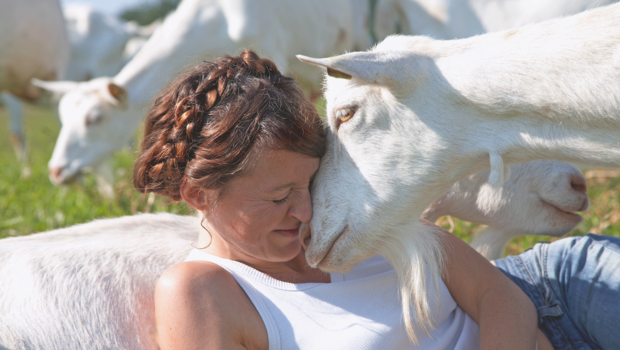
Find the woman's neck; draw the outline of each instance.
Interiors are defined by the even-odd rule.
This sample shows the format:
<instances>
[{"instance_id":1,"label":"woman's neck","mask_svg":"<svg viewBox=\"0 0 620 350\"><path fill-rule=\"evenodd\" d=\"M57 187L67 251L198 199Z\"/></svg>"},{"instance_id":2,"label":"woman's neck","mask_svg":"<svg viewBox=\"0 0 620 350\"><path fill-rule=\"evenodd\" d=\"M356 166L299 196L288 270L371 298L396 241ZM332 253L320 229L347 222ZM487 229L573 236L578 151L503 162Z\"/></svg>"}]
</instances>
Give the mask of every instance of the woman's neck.
<instances>
[{"instance_id":1,"label":"woman's neck","mask_svg":"<svg viewBox=\"0 0 620 350\"><path fill-rule=\"evenodd\" d=\"M242 263L255 269L277 280L290 283L330 283L330 275L323 272L317 269L311 268L307 263L303 248L292 260L282 262L276 261L271 261L255 257L240 250L236 247L230 244L216 234L213 234L211 238L203 236L206 234L201 234L199 240L198 249L212 255Z\"/></svg>"}]
</instances>

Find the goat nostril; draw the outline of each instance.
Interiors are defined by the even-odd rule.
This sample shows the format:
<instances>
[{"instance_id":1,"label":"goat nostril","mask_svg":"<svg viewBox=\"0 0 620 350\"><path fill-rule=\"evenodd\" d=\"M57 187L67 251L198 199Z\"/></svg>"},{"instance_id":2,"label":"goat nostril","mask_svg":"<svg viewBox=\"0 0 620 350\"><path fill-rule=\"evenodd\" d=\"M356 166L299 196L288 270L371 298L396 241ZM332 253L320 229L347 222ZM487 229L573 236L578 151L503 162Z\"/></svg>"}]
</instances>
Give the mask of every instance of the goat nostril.
<instances>
[{"instance_id":1,"label":"goat nostril","mask_svg":"<svg viewBox=\"0 0 620 350\"><path fill-rule=\"evenodd\" d=\"M571 182L571 188L576 191L586 193L587 191L587 185L585 181L586 180L581 177L571 177L570 184Z\"/></svg>"}]
</instances>

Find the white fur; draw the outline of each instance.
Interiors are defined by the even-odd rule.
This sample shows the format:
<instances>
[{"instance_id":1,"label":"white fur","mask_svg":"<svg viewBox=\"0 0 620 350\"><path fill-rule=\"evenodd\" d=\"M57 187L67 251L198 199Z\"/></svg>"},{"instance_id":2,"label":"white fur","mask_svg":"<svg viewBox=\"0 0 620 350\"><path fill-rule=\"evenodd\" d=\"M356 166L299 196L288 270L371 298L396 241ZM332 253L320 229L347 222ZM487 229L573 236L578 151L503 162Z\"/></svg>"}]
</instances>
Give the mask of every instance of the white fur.
<instances>
[{"instance_id":1,"label":"white fur","mask_svg":"<svg viewBox=\"0 0 620 350\"><path fill-rule=\"evenodd\" d=\"M0 240L0 316L0 345L13 350L24 349L156 349L154 322L153 293L156 282L163 271L173 264L183 261L192 249L191 244L197 238L200 226L197 218L165 214L144 214L133 216L102 220L35 235Z\"/></svg>"},{"instance_id":2,"label":"white fur","mask_svg":"<svg viewBox=\"0 0 620 350\"><path fill-rule=\"evenodd\" d=\"M0 91L8 91L18 97L29 99L37 99L41 93L39 89L30 84L31 78L36 78L52 80L61 76L68 60L69 52L69 44L58 0L0 0L0 55Z\"/></svg>"},{"instance_id":3,"label":"white fur","mask_svg":"<svg viewBox=\"0 0 620 350\"><path fill-rule=\"evenodd\" d=\"M458 180L482 169L491 167L489 179L502 178L492 159L499 157L507 164L546 158L605 167L620 166L620 17L620 5L611 5L573 16L503 32L496 32L460 40L436 41L426 37L391 36L368 52L352 53L326 59L300 58L307 62L333 69L352 76L351 80L328 78L326 94L329 129L327 151L313 185L313 236L306 252L310 264L329 271L346 271L357 262L378 252L397 227L409 226L411 234L401 239L432 240L434 233L417 220L430 203L444 193ZM356 107L356 114L336 131L335 112L342 107ZM435 266L439 263L432 250L419 252L428 265ZM427 291L412 287L413 296L422 297ZM339 236L347 228L346 234Z\"/></svg>"},{"instance_id":4,"label":"white fur","mask_svg":"<svg viewBox=\"0 0 620 350\"><path fill-rule=\"evenodd\" d=\"M29 100L34 100L40 97L41 90L30 83L32 78L36 78L52 80L59 78L62 74L69 57L69 44L60 7L58 0L0 0L0 92L2 96L2 100L10 115L11 137L18 157L25 163L26 157L26 148L23 138L23 132L21 124L21 103L17 97Z\"/></svg>"},{"instance_id":5,"label":"white fur","mask_svg":"<svg viewBox=\"0 0 620 350\"><path fill-rule=\"evenodd\" d=\"M505 244L514 237L525 234L536 235L548 235L558 237L570 232L583 220L575 211L586 211L589 206L589 199L586 192L586 181L579 169L569 164L550 160L539 160L510 166L511 177L502 185L500 198L488 198L483 190L490 171L482 171L461 180L452 186L449 191L436 200L424 211L422 218L434 222L443 215L449 215L472 222L488 225L488 227L476 237L471 245L489 260L501 258Z\"/></svg>"},{"instance_id":6,"label":"white fur","mask_svg":"<svg viewBox=\"0 0 620 350\"><path fill-rule=\"evenodd\" d=\"M354 49L365 49L372 43L364 21L356 20L354 16L359 15L368 17L369 5L368 0L323 0L294 2L286 0L183 0L176 11L168 17L134 58L115 76L106 81L119 85L127 91L128 99L126 104L119 105L105 98L106 85L101 80L83 83L65 94L61 103L60 112L63 123L49 166L51 173L58 174L52 180L56 183L63 183L75 177L83 168L97 163L109 156L116 150L128 144L154 95L168 82L191 65L204 60L214 59L225 54L237 54L243 49L250 48L256 50L260 55L273 59L282 71L294 75L307 90L320 91L321 74L316 68L303 64L295 59L294 54L299 52L318 55L330 55ZM101 114L101 123L87 127L85 121L93 113ZM54 84L48 84L47 89L54 90Z\"/></svg>"},{"instance_id":7,"label":"white fur","mask_svg":"<svg viewBox=\"0 0 620 350\"><path fill-rule=\"evenodd\" d=\"M396 32L396 28L400 25L401 33L409 35L424 35L439 39L447 39L464 38L485 33L514 28L551 19L575 14L593 8L617 2L617 0L521 0L517 1L509 0L379 0L376 6L374 31L379 41Z\"/></svg>"},{"instance_id":8,"label":"white fur","mask_svg":"<svg viewBox=\"0 0 620 350\"><path fill-rule=\"evenodd\" d=\"M71 44L71 57L63 79L74 81L85 81L97 77L114 75L120 71L124 63L123 53L125 45L131 36L125 25L119 20L96 9L89 5L78 3L64 5L63 10Z\"/></svg>"}]
</instances>

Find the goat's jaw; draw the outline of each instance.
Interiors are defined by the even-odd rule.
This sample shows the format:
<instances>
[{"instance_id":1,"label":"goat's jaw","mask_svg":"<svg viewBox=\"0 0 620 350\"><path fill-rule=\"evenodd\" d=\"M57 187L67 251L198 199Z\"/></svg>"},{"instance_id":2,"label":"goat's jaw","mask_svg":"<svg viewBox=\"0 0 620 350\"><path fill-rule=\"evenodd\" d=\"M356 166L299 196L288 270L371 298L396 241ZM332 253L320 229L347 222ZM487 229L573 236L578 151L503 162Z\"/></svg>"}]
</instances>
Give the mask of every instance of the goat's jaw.
<instances>
[{"instance_id":1,"label":"goat's jaw","mask_svg":"<svg viewBox=\"0 0 620 350\"><path fill-rule=\"evenodd\" d=\"M319 239L309 233L302 235L302 242L310 241L310 244L305 244L306 252L306 259L309 265L313 267L329 273L346 273L358 263L376 254L376 244L365 244L361 246L352 239L353 235L360 234L351 230L350 226L346 226L344 229L336 231L331 235L326 235L322 233ZM375 243L374 237L369 238Z\"/></svg>"},{"instance_id":2,"label":"goat's jaw","mask_svg":"<svg viewBox=\"0 0 620 350\"><path fill-rule=\"evenodd\" d=\"M311 267L316 268L321 264L332 251L332 249L340 237L342 237L349 229L348 225L335 235L322 235L321 239L316 239L317 235L312 234L312 229L308 230L306 234L303 234L301 238L306 250L306 260Z\"/></svg>"}]
</instances>

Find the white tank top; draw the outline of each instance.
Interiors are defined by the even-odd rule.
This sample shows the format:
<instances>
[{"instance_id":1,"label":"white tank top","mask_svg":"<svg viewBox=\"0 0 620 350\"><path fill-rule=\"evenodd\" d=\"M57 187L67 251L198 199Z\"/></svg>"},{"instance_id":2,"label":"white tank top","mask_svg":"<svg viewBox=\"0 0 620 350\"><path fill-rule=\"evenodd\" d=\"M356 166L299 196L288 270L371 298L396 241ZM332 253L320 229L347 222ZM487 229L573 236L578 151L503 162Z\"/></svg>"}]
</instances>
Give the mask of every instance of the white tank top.
<instances>
[{"instance_id":1,"label":"white tank top","mask_svg":"<svg viewBox=\"0 0 620 350\"><path fill-rule=\"evenodd\" d=\"M259 271L239 262L217 257L194 249L185 261L210 261L222 267L232 275L251 300L262 318L267 330L270 350L293 349L377 349L472 350L480 348L478 325L456 304L444 283L440 282L440 309L431 306L436 326L430 337L416 326L419 343L416 347L409 340L404 325L397 278L391 264L381 256L375 256L358 264L347 274L331 274L331 283L311 283L293 284L274 279Z\"/></svg>"}]
</instances>

